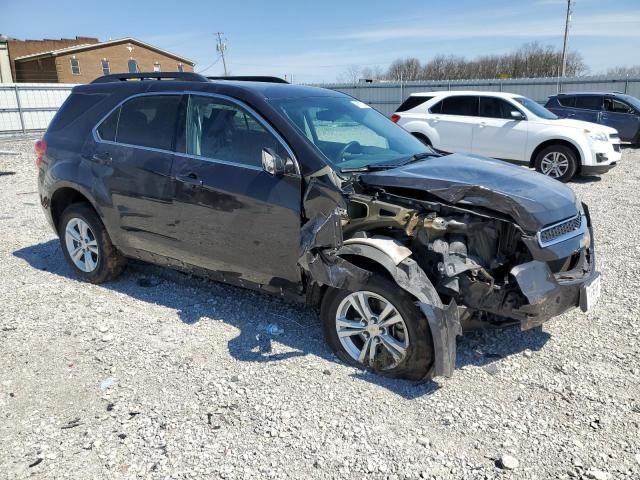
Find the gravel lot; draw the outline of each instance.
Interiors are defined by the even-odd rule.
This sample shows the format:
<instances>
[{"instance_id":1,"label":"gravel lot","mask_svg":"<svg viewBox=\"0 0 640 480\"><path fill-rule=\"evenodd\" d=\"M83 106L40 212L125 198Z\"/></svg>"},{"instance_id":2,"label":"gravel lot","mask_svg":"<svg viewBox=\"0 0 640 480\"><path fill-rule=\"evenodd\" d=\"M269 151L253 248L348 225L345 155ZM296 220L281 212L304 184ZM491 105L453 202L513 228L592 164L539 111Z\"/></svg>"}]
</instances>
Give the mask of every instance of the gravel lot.
<instances>
[{"instance_id":1,"label":"gravel lot","mask_svg":"<svg viewBox=\"0 0 640 480\"><path fill-rule=\"evenodd\" d=\"M99 287L78 282L63 260L60 248L39 207L31 138L0 138L0 156L0 478L364 478L531 478L640 478L640 345L637 334L640 321L640 151L626 150L621 164L607 175L577 181L570 185L591 208L604 283L602 300L588 316L574 310L533 331L506 330L469 333L459 340L455 377L421 385L381 378L341 365L325 346L315 313L276 299L140 263L131 265L119 280Z\"/></svg>"}]
</instances>

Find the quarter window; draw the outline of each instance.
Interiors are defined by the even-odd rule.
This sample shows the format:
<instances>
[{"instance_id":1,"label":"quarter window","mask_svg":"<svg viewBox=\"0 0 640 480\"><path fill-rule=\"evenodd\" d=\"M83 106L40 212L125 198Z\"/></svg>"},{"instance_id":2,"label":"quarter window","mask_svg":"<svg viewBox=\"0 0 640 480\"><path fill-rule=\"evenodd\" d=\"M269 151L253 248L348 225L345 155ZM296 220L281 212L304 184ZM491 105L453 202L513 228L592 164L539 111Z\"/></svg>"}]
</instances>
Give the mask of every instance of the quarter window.
<instances>
[{"instance_id":1,"label":"quarter window","mask_svg":"<svg viewBox=\"0 0 640 480\"><path fill-rule=\"evenodd\" d=\"M71 64L71 70L73 75L80 75L80 67L79 60L75 58L71 58L70 62Z\"/></svg>"},{"instance_id":2,"label":"quarter window","mask_svg":"<svg viewBox=\"0 0 640 480\"><path fill-rule=\"evenodd\" d=\"M482 117L504 119L513 119L511 112L519 109L502 99L494 97L480 97L479 110L479 116Z\"/></svg>"},{"instance_id":3,"label":"quarter window","mask_svg":"<svg viewBox=\"0 0 640 480\"><path fill-rule=\"evenodd\" d=\"M424 103L425 103L433 98L433 96L411 96L406 100L397 108L396 112L401 112L410 110Z\"/></svg>"},{"instance_id":4,"label":"quarter window","mask_svg":"<svg viewBox=\"0 0 640 480\"><path fill-rule=\"evenodd\" d=\"M603 105L603 97L595 95L576 95L575 106L576 108L592 110L601 110Z\"/></svg>"},{"instance_id":5,"label":"quarter window","mask_svg":"<svg viewBox=\"0 0 640 480\"><path fill-rule=\"evenodd\" d=\"M478 96L452 96L444 99L441 114L467 116L478 116Z\"/></svg>"},{"instance_id":6,"label":"quarter window","mask_svg":"<svg viewBox=\"0 0 640 480\"><path fill-rule=\"evenodd\" d=\"M186 135L187 136L186 147L188 154L250 166L261 166L261 153L263 148L270 148L280 153L281 147L277 139L253 116L239 106L221 99L192 95L189 100Z\"/></svg>"},{"instance_id":7,"label":"quarter window","mask_svg":"<svg viewBox=\"0 0 640 480\"><path fill-rule=\"evenodd\" d=\"M154 95L137 97L126 102L106 119L97 129L98 133L103 140L112 140L114 129L116 134L112 141L119 143L165 150L172 150L173 146L180 101L182 97L178 95Z\"/></svg>"},{"instance_id":8,"label":"quarter window","mask_svg":"<svg viewBox=\"0 0 640 480\"><path fill-rule=\"evenodd\" d=\"M104 58L101 62L101 64L103 75L107 75L110 74L110 65L109 60L105 59Z\"/></svg>"},{"instance_id":9,"label":"quarter window","mask_svg":"<svg viewBox=\"0 0 640 480\"><path fill-rule=\"evenodd\" d=\"M134 59L129 59L128 62L128 72L131 73L136 73L138 72L138 68L137 61Z\"/></svg>"}]
</instances>

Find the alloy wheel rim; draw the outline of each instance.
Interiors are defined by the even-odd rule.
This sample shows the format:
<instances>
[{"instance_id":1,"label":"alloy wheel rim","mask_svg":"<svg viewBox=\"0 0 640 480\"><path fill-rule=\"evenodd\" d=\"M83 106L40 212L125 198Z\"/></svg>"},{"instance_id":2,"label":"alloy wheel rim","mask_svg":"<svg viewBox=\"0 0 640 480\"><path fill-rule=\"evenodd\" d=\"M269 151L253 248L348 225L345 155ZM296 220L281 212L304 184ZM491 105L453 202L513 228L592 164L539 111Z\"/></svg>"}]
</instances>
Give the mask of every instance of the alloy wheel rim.
<instances>
[{"instance_id":1,"label":"alloy wheel rim","mask_svg":"<svg viewBox=\"0 0 640 480\"><path fill-rule=\"evenodd\" d=\"M65 230L65 242L67 250L72 261L77 268L86 273L94 271L97 267L99 256L99 251L97 241L95 235L87 223L83 220L79 218L72 218L67 224Z\"/></svg>"},{"instance_id":2,"label":"alloy wheel rim","mask_svg":"<svg viewBox=\"0 0 640 480\"><path fill-rule=\"evenodd\" d=\"M569 160L566 155L560 152L551 152L543 157L541 164L541 170L543 174L556 178L562 177L569 170Z\"/></svg>"},{"instance_id":3,"label":"alloy wheel rim","mask_svg":"<svg viewBox=\"0 0 640 480\"><path fill-rule=\"evenodd\" d=\"M359 291L350 294L341 301L336 312L335 324L338 337L344 349L353 359L362 364L380 370L388 370L397 366L406 358L409 345L408 329L404 320L396 308L391 302L380 295L367 291Z\"/></svg>"}]
</instances>

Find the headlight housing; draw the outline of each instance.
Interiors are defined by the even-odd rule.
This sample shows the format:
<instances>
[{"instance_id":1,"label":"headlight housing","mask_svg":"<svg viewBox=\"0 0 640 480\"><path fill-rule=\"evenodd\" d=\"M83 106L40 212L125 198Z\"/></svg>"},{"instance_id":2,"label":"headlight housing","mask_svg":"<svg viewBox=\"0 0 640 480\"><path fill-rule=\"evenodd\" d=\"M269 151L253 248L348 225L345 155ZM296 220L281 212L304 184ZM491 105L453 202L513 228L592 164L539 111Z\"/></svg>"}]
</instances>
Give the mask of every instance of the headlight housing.
<instances>
[{"instance_id":1,"label":"headlight housing","mask_svg":"<svg viewBox=\"0 0 640 480\"><path fill-rule=\"evenodd\" d=\"M602 132L594 132L586 130L584 131L587 135L592 141L607 142L609 141L608 135L606 133Z\"/></svg>"}]
</instances>

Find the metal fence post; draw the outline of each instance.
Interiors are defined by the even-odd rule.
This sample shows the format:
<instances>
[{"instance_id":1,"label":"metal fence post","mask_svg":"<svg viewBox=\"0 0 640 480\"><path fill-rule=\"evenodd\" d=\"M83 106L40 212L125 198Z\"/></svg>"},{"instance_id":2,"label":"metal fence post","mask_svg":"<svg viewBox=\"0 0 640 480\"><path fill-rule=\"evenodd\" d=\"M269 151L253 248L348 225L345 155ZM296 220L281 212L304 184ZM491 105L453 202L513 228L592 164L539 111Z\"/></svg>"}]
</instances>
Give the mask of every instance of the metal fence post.
<instances>
[{"instance_id":1,"label":"metal fence post","mask_svg":"<svg viewBox=\"0 0 640 480\"><path fill-rule=\"evenodd\" d=\"M624 93L627 94L628 92L628 87L629 81L627 77L625 80L625 82Z\"/></svg>"},{"instance_id":2,"label":"metal fence post","mask_svg":"<svg viewBox=\"0 0 640 480\"><path fill-rule=\"evenodd\" d=\"M17 84L14 84L14 88L16 97L16 101L20 120L22 133L26 133L26 131L23 113L21 105L20 97L19 92L19 88Z\"/></svg>"}]
</instances>

